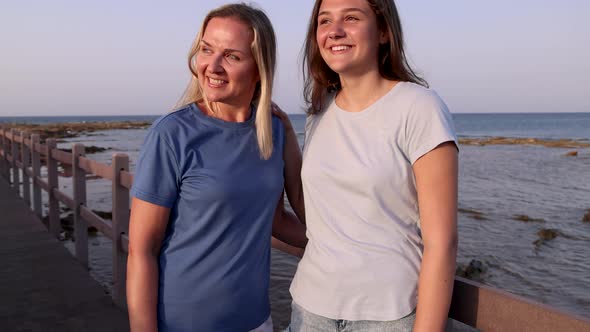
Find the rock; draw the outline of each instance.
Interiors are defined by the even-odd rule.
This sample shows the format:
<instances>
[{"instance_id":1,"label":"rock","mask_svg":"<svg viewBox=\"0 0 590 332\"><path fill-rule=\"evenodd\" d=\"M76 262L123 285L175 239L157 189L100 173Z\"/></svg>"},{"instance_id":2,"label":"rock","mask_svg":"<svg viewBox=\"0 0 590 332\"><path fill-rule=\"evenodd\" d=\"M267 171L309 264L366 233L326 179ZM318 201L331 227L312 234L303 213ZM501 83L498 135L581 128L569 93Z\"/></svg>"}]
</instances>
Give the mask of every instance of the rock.
<instances>
[{"instance_id":1,"label":"rock","mask_svg":"<svg viewBox=\"0 0 590 332\"><path fill-rule=\"evenodd\" d=\"M578 151L572 151L568 152L564 155L569 157L572 156L578 156Z\"/></svg>"},{"instance_id":2,"label":"rock","mask_svg":"<svg viewBox=\"0 0 590 332\"><path fill-rule=\"evenodd\" d=\"M148 121L122 121L118 122L86 122L64 123L37 124L21 123L15 123L12 127L16 129L25 131L32 134L40 134L42 141L43 141L47 138L70 138L96 131L103 130L147 128L152 123Z\"/></svg>"},{"instance_id":3,"label":"rock","mask_svg":"<svg viewBox=\"0 0 590 332\"><path fill-rule=\"evenodd\" d=\"M459 208L458 211L458 212L469 215L472 219L479 220L488 220L483 214L482 212L470 209Z\"/></svg>"},{"instance_id":4,"label":"rock","mask_svg":"<svg viewBox=\"0 0 590 332\"><path fill-rule=\"evenodd\" d=\"M472 259L467 266L458 264L456 271L456 275L462 277L474 280L480 280L482 276L488 269L486 265L482 261L478 260Z\"/></svg>"},{"instance_id":5,"label":"rock","mask_svg":"<svg viewBox=\"0 0 590 332\"><path fill-rule=\"evenodd\" d=\"M585 222L590 222L590 209L588 209L586 213L583 217L582 221Z\"/></svg>"},{"instance_id":6,"label":"rock","mask_svg":"<svg viewBox=\"0 0 590 332\"><path fill-rule=\"evenodd\" d=\"M538 231L537 234L542 240L551 240L557 237L559 234L558 230L552 229L542 229Z\"/></svg>"},{"instance_id":7,"label":"rock","mask_svg":"<svg viewBox=\"0 0 590 332\"><path fill-rule=\"evenodd\" d=\"M459 144L464 145L475 145L482 146L490 144L493 145L536 145L555 148L581 148L590 147L590 143L588 141L568 139L561 139L555 140L549 139L527 138L512 138L499 136L497 137L463 137L459 138Z\"/></svg>"},{"instance_id":8,"label":"rock","mask_svg":"<svg viewBox=\"0 0 590 332\"><path fill-rule=\"evenodd\" d=\"M87 154L91 154L101 152L103 152L111 149L112 148L107 148L95 146L85 146L85 153ZM59 150L70 153L72 152L72 149L63 148Z\"/></svg>"},{"instance_id":9,"label":"rock","mask_svg":"<svg viewBox=\"0 0 590 332\"><path fill-rule=\"evenodd\" d=\"M532 218L526 215L513 215L513 220L521 221L526 222L545 222L545 220L540 218Z\"/></svg>"},{"instance_id":10,"label":"rock","mask_svg":"<svg viewBox=\"0 0 590 332\"><path fill-rule=\"evenodd\" d=\"M70 236L68 232L64 231L62 231L58 236L58 240L60 241L64 241L68 239L69 237L70 239Z\"/></svg>"},{"instance_id":11,"label":"rock","mask_svg":"<svg viewBox=\"0 0 590 332\"><path fill-rule=\"evenodd\" d=\"M554 239L559 235L560 235L559 231L555 229L541 229L536 233L539 237L539 239L535 240L533 243L537 248L546 242Z\"/></svg>"}]
</instances>

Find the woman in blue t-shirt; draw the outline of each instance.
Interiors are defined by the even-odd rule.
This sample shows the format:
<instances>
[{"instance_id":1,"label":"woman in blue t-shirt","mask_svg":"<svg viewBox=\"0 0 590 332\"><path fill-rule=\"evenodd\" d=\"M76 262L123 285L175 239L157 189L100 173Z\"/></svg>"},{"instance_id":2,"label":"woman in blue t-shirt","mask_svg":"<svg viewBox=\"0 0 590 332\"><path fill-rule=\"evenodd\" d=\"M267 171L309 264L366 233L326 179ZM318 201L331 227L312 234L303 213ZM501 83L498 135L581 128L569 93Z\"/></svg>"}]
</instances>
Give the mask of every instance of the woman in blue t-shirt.
<instances>
[{"instance_id":1,"label":"woman in blue t-shirt","mask_svg":"<svg viewBox=\"0 0 590 332\"><path fill-rule=\"evenodd\" d=\"M132 331L272 331L268 294L271 234L286 243L302 248L306 243L305 228L294 215L286 212L283 205L283 187L296 213L303 218L299 188L299 168L302 160L296 142L295 133L289 125L286 129L278 118L271 115L271 97L276 55L276 41L270 21L262 11L243 4L232 4L215 9L207 15L189 54L189 67L193 76L176 110L156 120L148 132L137 164L132 193L132 206L130 222L127 291L130 322Z\"/></svg>"}]
</instances>

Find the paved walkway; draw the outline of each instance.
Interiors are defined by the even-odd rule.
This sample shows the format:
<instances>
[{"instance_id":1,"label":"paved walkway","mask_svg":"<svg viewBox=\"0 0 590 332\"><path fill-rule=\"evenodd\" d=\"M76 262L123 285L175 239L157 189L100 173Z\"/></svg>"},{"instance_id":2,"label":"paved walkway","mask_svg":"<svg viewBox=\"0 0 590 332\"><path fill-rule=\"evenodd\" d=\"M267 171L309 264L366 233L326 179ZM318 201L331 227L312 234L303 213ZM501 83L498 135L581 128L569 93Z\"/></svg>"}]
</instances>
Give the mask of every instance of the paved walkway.
<instances>
[{"instance_id":1,"label":"paved walkway","mask_svg":"<svg viewBox=\"0 0 590 332\"><path fill-rule=\"evenodd\" d=\"M0 331L77 331L128 331L128 319L125 311L115 306L109 295L105 294L102 288L65 248L62 244L49 234L45 227L20 198L10 189L6 180L0 177Z\"/></svg>"}]
</instances>

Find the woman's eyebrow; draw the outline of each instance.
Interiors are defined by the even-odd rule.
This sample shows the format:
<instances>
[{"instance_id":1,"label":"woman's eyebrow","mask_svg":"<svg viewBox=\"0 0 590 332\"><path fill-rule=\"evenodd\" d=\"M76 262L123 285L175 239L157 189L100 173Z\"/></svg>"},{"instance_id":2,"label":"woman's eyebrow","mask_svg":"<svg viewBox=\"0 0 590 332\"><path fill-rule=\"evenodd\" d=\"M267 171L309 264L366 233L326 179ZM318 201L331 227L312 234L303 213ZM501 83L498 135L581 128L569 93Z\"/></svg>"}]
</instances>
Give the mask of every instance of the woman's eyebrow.
<instances>
[{"instance_id":1,"label":"woman's eyebrow","mask_svg":"<svg viewBox=\"0 0 590 332\"><path fill-rule=\"evenodd\" d=\"M349 8L345 8L338 11L340 12L345 13L355 12L359 12L363 14L365 14L367 13L363 10L359 8L353 7ZM318 17L324 15L328 15L332 13L331 11L325 11L325 10L318 13Z\"/></svg>"},{"instance_id":2,"label":"woman's eyebrow","mask_svg":"<svg viewBox=\"0 0 590 332\"><path fill-rule=\"evenodd\" d=\"M228 48L227 48L223 50L224 52L231 53L236 52L240 53L245 54L245 52L240 50ZM205 46L209 47L213 47L212 45L205 40L203 39L201 39L201 41Z\"/></svg>"}]
</instances>

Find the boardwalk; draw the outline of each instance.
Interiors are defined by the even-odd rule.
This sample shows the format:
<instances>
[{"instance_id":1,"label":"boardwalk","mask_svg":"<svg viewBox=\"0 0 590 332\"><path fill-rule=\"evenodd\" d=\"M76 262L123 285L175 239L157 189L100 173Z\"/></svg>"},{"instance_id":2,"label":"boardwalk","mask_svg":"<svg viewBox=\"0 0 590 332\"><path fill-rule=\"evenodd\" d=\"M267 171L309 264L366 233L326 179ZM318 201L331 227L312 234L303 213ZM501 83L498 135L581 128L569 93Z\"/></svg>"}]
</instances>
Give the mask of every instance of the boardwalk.
<instances>
[{"instance_id":1,"label":"boardwalk","mask_svg":"<svg viewBox=\"0 0 590 332\"><path fill-rule=\"evenodd\" d=\"M128 331L128 321L126 313L114 305L113 300L63 246L47 230L20 198L10 190L6 181L0 176L0 331Z\"/></svg>"}]
</instances>

